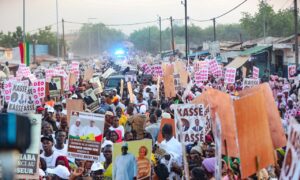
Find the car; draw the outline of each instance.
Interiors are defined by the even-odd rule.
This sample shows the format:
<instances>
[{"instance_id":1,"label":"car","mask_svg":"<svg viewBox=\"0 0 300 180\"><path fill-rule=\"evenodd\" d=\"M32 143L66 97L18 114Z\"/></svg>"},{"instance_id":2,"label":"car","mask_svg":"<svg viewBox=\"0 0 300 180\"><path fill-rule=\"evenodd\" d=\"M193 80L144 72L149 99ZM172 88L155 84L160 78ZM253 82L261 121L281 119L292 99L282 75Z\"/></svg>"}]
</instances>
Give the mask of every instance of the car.
<instances>
[{"instance_id":1,"label":"car","mask_svg":"<svg viewBox=\"0 0 300 180\"><path fill-rule=\"evenodd\" d=\"M118 75L112 75L107 78L104 85L104 91L106 92L110 92L114 89L118 89L120 85L121 81L122 78L124 83L125 84L125 76L120 74L116 74ZM124 84L124 90L126 87Z\"/></svg>"}]
</instances>

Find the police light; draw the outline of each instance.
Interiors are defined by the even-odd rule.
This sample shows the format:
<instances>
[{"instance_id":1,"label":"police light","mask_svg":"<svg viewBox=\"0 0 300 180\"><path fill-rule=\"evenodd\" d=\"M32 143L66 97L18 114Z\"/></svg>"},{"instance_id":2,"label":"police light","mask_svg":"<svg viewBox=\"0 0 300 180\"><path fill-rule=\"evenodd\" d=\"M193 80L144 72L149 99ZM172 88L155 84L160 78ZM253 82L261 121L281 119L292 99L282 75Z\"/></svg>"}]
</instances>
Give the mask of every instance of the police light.
<instances>
[{"instance_id":1,"label":"police light","mask_svg":"<svg viewBox=\"0 0 300 180\"><path fill-rule=\"evenodd\" d=\"M116 50L114 54L118 56L119 55L124 55L125 53L126 52L122 49L117 49L119 50Z\"/></svg>"}]
</instances>

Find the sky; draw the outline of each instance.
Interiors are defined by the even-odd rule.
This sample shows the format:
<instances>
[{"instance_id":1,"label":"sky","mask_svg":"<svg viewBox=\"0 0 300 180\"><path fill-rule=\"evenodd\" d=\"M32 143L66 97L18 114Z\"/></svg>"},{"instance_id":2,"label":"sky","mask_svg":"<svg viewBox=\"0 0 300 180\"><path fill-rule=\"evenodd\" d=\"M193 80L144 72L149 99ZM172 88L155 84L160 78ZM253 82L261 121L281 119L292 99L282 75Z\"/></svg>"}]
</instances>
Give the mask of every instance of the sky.
<instances>
[{"instance_id":1,"label":"sky","mask_svg":"<svg viewBox=\"0 0 300 180\"><path fill-rule=\"evenodd\" d=\"M163 19L171 16L176 19L180 19L184 18L184 7L181 3L181 0L57 0L58 4L58 12L59 22L63 17L66 21L88 23L96 23L101 22L105 24L124 24L157 20L160 15ZM26 32L34 33L40 28L56 23L56 0L25 0L26 13L25 14L26 24L25 28ZM199 20L212 18L221 14L231 9L244 0L187 0L188 14L190 18ZM23 26L23 0L0 0L0 31L14 31L17 26ZM234 11L216 21L216 24L237 23L242 16L241 13L246 12L253 14L258 11L258 0L249 0ZM265 0L269 3L277 10L283 8L291 7L294 0ZM128 35L135 30L152 25L159 25L156 21L155 23L131 26L119 26L114 28L120 29ZM75 24L65 23L65 29L66 33L75 32L80 28L80 24ZM192 22L201 27L206 27L212 25L212 22L198 23ZM170 21L163 21L162 28L166 28L170 25ZM59 32L62 32L61 22L59 25ZM184 21L175 21L179 24L184 24ZM56 31L56 25L51 27Z\"/></svg>"}]
</instances>

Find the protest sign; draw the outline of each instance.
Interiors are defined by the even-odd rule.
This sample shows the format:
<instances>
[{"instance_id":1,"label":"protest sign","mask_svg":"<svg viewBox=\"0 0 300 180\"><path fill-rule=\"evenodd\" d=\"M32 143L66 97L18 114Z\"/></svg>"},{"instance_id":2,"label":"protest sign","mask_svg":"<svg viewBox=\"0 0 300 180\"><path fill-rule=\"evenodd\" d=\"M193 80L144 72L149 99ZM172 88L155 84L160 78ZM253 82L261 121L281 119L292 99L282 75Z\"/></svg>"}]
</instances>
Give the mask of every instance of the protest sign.
<instances>
[{"instance_id":1,"label":"protest sign","mask_svg":"<svg viewBox=\"0 0 300 180\"><path fill-rule=\"evenodd\" d=\"M103 92L102 84L101 83L99 79L99 77L95 77L91 79L90 78L90 83L92 83L92 85L95 90L95 94L98 94Z\"/></svg>"},{"instance_id":2,"label":"protest sign","mask_svg":"<svg viewBox=\"0 0 300 180\"><path fill-rule=\"evenodd\" d=\"M138 180L147 179L152 179L150 178L151 172L151 160L152 144L152 140L150 139L144 139L142 140L125 142L128 144L128 154L132 154L135 158L135 162L133 162L130 164L119 159L122 155L122 150L121 152L122 147L122 143L114 143L113 146L113 155L112 153L113 161L113 169L114 169L118 172L120 172L116 169L121 168L127 168L132 169L137 168L136 170L137 174L137 178ZM117 172L113 178L114 179L123 179L120 177L124 176L122 174L118 173ZM130 166L128 167L124 167L125 165Z\"/></svg>"},{"instance_id":3,"label":"protest sign","mask_svg":"<svg viewBox=\"0 0 300 180\"><path fill-rule=\"evenodd\" d=\"M176 137L175 122L173 119L169 119L163 118L161 121L160 125L160 129L158 134L158 138L157 139L158 143L161 143L164 139L162 135L162 129L165 124L170 124L172 127L172 132L175 139Z\"/></svg>"},{"instance_id":4,"label":"protest sign","mask_svg":"<svg viewBox=\"0 0 300 180\"><path fill-rule=\"evenodd\" d=\"M101 142L103 138L104 122L105 116L101 114L87 113L82 112L72 111L70 122L69 136L68 151L68 156L73 158L85 160L96 161L100 159L99 153L100 155Z\"/></svg>"},{"instance_id":5,"label":"protest sign","mask_svg":"<svg viewBox=\"0 0 300 180\"><path fill-rule=\"evenodd\" d=\"M72 111L76 111L80 112L83 111L83 105L84 107L83 100L81 99L67 99L66 101L67 117L67 121L69 125L70 123L70 118Z\"/></svg>"},{"instance_id":6,"label":"protest sign","mask_svg":"<svg viewBox=\"0 0 300 180\"><path fill-rule=\"evenodd\" d=\"M255 86L249 89L245 89L245 90L239 92L239 96L242 97L247 96L253 93L257 92L262 91L263 93L264 100L266 104L268 120L273 143L274 149L280 148L286 146L286 138L284 130L282 126L282 123L278 109L274 99L272 91L268 83L264 83L257 86Z\"/></svg>"},{"instance_id":7,"label":"protest sign","mask_svg":"<svg viewBox=\"0 0 300 180\"><path fill-rule=\"evenodd\" d=\"M188 84L188 79L189 75L187 71L185 70L179 72L180 76L180 83L182 87L186 87Z\"/></svg>"},{"instance_id":8,"label":"protest sign","mask_svg":"<svg viewBox=\"0 0 300 180\"><path fill-rule=\"evenodd\" d=\"M280 179L282 180L286 180L295 179L295 180L300 179L300 152L300 124L296 123L291 123L288 134L288 140L287 145L286 152L282 168L281 173Z\"/></svg>"},{"instance_id":9,"label":"protest sign","mask_svg":"<svg viewBox=\"0 0 300 180\"><path fill-rule=\"evenodd\" d=\"M165 97L175 97L176 95L175 87L174 83L174 79L173 75L164 75L163 79L164 85L164 89Z\"/></svg>"},{"instance_id":10,"label":"protest sign","mask_svg":"<svg viewBox=\"0 0 300 180\"><path fill-rule=\"evenodd\" d=\"M204 142L205 138L205 137L209 132L211 129L211 119L209 110L208 106L207 108L202 104L196 104L198 105L190 104L186 104L182 105L175 105L174 108L175 117L176 129L176 136L179 140L185 144L193 143L196 142L200 141ZM182 134L182 136L179 135Z\"/></svg>"},{"instance_id":11,"label":"protest sign","mask_svg":"<svg viewBox=\"0 0 300 180\"><path fill-rule=\"evenodd\" d=\"M94 112L98 110L100 106L97 96L95 94L94 90L91 88L83 92L81 95L82 99L83 97L83 102L87 105L87 109L92 110L90 111Z\"/></svg>"},{"instance_id":12,"label":"protest sign","mask_svg":"<svg viewBox=\"0 0 300 180\"><path fill-rule=\"evenodd\" d=\"M34 112L34 104L28 104L26 103L28 99L28 86L23 84L17 83L16 82L13 86L10 100L8 104L8 112L12 112L21 113L29 112L33 110Z\"/></svg>"},{"instance_id":13,"label":"protest sign","mask_svg":"<svg viewBox=\"0 0 300 180\"><path fill-rule=\"evenodd\" d=\"M254 66L253 67L252 77L255 79L258 79L259 77L259 68L258 68Z\"/></svg>"},{"instance_id":14,"label":"protest sign","mask_svg":"<svg viewBox=\"0 0 300 180\"><path fill-rule=\"evenodd\" d=\"M169 63L164 63L162 64L163 74L164 76L173 75L174 73L174 65Z\"/></svg>"},{"instance_id":15,"label":"protest sign","mask_svg":"<svg viewBox=\"0 0 300 180\"><path fill-rule=\"evenodd\" d=\"M149 65L145 63L146 64L144 64L141 66L144 73L145 74L152 74L152 70L150 65L149 67Z\"/></svg>"},{"instance_id":16,"label":"protest sign","mask_svg":"<svg viewBox=\"0 0 300 180\"><path fill-rule=\"evenodd\" d=\"M288 79L294 79L296 76L296 65L289 65L288 68Z\"/></svg>"},{"instance_id":17,"label":"protest sign","mask_svg":"<svg viewBox=\"0 0 300 180\"><path fill-rule=\"evenodd\" d=\"M133 92L131 82L127 82L127 87L130 99L130 102L133 103L135 102L133 101L135 101Z\"/></svg>"},{"instance_id":18,"label":"protest sign","mask_svg":"<svg viewBox=\"0 0 300 180\"><path fill-rule=\"evenodd\" d=\"M234 101L234 106L236 118L238 141L239 147L241 174L242 179L246 178L257 172L261 169L274 164L273 146L269 127L268 120L267 111L263 93L260 91L247 96L246 96ZM248 148L250 144L251 148Z\"/></svg>"},{"instance_id":19,"label":"protest sign","mask_svg":"<svg viewBox=\"0 0 300 180\"><path fill-rule=\"evenodd\" d=\"M40 143L41 125L42 119L41 115L37 114L29 114L28 116L30 120L31 124L31 142L30 146L26 151L25 153L19 155L18 161L17 163L18 165L16 169L16 179L38 179L39 177L39 161L40 147Z\"/></svg>"},{"instance_id":20,"label":"protest sign","mask_svg":"<svg viewBox=\"0 0 300 180\"><path fill-rule=\"evenodd\" d=\"M60 97L63 92L63 78L60 76L52 76L51 79L52 80L48 83L46 83L46 95L49 95L51 97Z\"/></svg>"},{"instance_id":21,"label":"protest sign","mask_svg":"<svg viewBox=\"0 0 300 180\"><path fill-rule=\"evenodd\" d=\"M37 80L33 82L33 85L34 93L38 93L39 97L40 98L44 98L45 96L45 86L46 84L45 79L37 79Z\"/></svg>"},{"instance_id":22,"label":"protest sign","mask_svg":"<svg viewBox=\"0 0 300 180\"><path fill-rule=\"evenodd\" d=\"M213 122L213 127L215 127L215 122L217 118L215 115L217 113L221 122L222 130L221 136L222 138L222 142L226 141L227 148L224 143L222 145L222 154L226 155L227 154L232 157L239 157L239 152L237 142L237 132L236 128L235 117L233 107L233 100L232 100L230 95L226 93L210 88L205 91L199 96L194 99L191 103L194 104L203 104L206 106L210 106L211 114Z\"/></svg>"},{"instance_id":23,"label":"protest sign","mask_svg":"<svg viewBox=\"0 0 300 180\"><path fill-rule=\"evenodd\" d=\"M242 69L242 74L243 78L245 78L247 74L247 68L243 66Z\"/></svg>"},{"instance_id":24,"label":"protest sign","mask_svg":"<svg viewBox=\"0 0 300 180\"><path fill-rule=\"evenodd\" d=\"M206 68L201 68L199 72L200 72L200 81L203 82L208 80L208 69Z\"/></svg>"},{"instance_id":25,"label":"protest sign","mask_svg":"<svg viewBox=\"0 0 300 180\"><path fill-rule=\"evenodd\" d=\"M177 91L181 90L180 77L180 75L178 74L174 74L174 81L175 91Z\"/></svg>"},{"instance_id":26,"label":"protest sign","mask_svg":"<svg viewBox=\"0 0 300 180\"><path fill-rule=\"evenodd\" d=\"M213 59L209 61L209 70L214 76L216 74L219 69L219 67L217 61L214 59Z\"/></svg>"},{"instance_id":27,"label":"protest sign","mask_svg":"<svg viewBox=\"0 0 300 180\"><path fill-rule=\"evenodd\" d=\"M120 94L121 100L123 98L124 86L124 81L125 80L121 79L120 86Z\"/></svg>"},{"instance_id":28,"label":"protest sign","mask_svg":"<svg viewBox=\"0 0 300 180\"><path fill-rule=\"evenodd\" d=\"M158 76L161 77L163 76L163 70L161 66L162 65L157 64L156 65L152 65L152 72L153 76L158 77Z\"/></svg>"},{"instance_id":29,"label":"protest sign","mask_svg":"<svg viewBox=\"0 0 300 180\"><path fill-rule=\"evenodd\" d=\"M219 118L217 114L216 117L216 125L214 129L214 133L215 149L215 155L216 159L215 164L215 179L217 180L221 180L222 178L222 147L222 143L221 132L222 132L220 119Z\"/></svg>"},{"instance_id":30,"label":"protest sign","mask_svg":"<svg viewBox=\"0 0 300 180\"><path fill-rule=\"evenodd\" d=\"M89 68L85 70L84 75L84 80L87 81L89 81L92 77L93 79L93 72L94 74L93 68Z\"/></svg>"},{"instance_id":31,"label":"protest sign","mask_svg":"<svg viewBox=\"0 0 300 180\"><path fill-rule=\"evenodd\" d=\"M260 81L260 79L254 79L248 78L244 78L243 83L243 89L245 89L250 88L254 86L259 85Z\"/></svg>"},{"instance_id":32,"label":"protest sign","mask_svg":"<svg viewBox=\"0 0 300 180\"><path fill-rule=\"evenodd\" d=\"M176 62L175 60L174 67L174 71L175 73L179 73L179 74L184 71L186 71L186 66L184 62L182 61L177 60Z\"/></svg>"},{"instance_id":33,"label":"protest sign","mask_svg":"<svg viewBox=\"0 0 300 180\"><path fill-rule=\"evenodd\" d=\"M7 103L8 101L9 103L11 95L12 91L13 83L16 82L12 80L8 80L4 82L4 91L2 91L3 94L2 95Z\"/></svg>"},{"instance_id":34,"label":"protest sign","mask_svg":"<svg viewBox=\"0 0 300 180\"><path fill-rule=\"evenodd\" d=\"M70 86L72 86L76 84L77 80L76 75L74 73L70 73L69 76L69 82Z\"/></svg>"},{"instance_id":35,"label":"protest sign","mask_svg":"<svg viewBox=\"0 0 300 180\"><path fill-rule=\"evenodd\" d=\"M234 68L226 68L225 75L225 83L230 84L231 82L231 84L235 83L236 71L236 69Z\"/></svg>"},{"instance_id":36,"label":"protest sign","mask_svg":"<svg viewBox=\"0 0 300 180\"><path fill-rule=\"evenodd\" d=\"M125 81L128 82L132 82L137 81L137 77L136 74L126 74L125 77Z\"/></svg>"},{"instance_id":37,"label":"protest sign","mask_svg":"<svg viewBox=\"0 0 300 180\"><path fill-rule=\"evenodd\" d=\"M34 99L37 97L34 97L34 94L33 87L31 86L28 87L27 95L27 99L25 100L25 104L30 105L27 112L31 112L34 113L35 111L36 106L40 106L41 104L40 100L38 99Z\"/></svg>"}]
</instances>

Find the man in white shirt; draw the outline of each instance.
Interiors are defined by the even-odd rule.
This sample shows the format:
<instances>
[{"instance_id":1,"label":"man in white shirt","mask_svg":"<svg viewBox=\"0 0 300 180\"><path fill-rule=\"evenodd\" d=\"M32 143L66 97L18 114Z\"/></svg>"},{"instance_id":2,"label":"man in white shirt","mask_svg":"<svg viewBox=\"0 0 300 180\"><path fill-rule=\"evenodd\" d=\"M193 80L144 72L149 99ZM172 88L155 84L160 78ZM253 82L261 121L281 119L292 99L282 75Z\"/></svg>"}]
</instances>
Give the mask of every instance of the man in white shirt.
<instances>
[{"instance_id":1,"label":"man in white shirt","mask_svg":"<svg viewBox=\"0 0 300 180\"><path fill-rule=\"evenodd\" d=\"M68 148L66 144L64 144L66 139L66 132L62 130L59 130L55 132L55 136L56 142L52 149L54 150L52 151L56 151L59 154L64 156L68 156L67 149Z\"/></svg>"},{"instance_id":2,"label":"man in white shirt","mask_svg":"<svg viewBox=\"0 0 300 180\"><path fill-rule=\"evenodd\" d=\"M82 128L80 120L81 119L77 119L75 123L76 124L71 125L69 133L70 136L82 136L81 132Z\"/></svg>"},{"instance_id":3,"label":"man in white shirt","mask_svg":"<svg viewBox=\"0 0 300 180\"><path fill-rule=\"evenodd\" d=\"M102 133L100 129L99 128L95 126L95 122L94 120L90 120L90 125L84 127L82 132L83 136L90 135L90 134L94 134L94 136L98 136Z\"/></svg>"},{"instance_id":4,"label":"man in white shirt","mask_svg":"<svg viewBox=\"0 0 300 180\"><path fill-rule=\"evenodd\" d=\"M121 132L122 138L124 137L125 131L123 126L121 125L119 125L119 118L116 116L114 116L113 122L111 128L110 126L109 130L114 131L116 131L118 134L118 131Z\"/></svg>"},{"instance_id":5,"label":"man in white shirt","mask_svg":"<svg viewBox=\"0 0 300 180\"><path fill-rule=\"evenodd\" d=\"M55 168L56 160L58 156L60 156L61 155L56 152L57 151L53 151L53 140L52 136L45 136L41 138L42 145L43 151L43 153L39 156L41 157L46 161L47 167L48 168Z\"/></svg>"}]
</instances>

